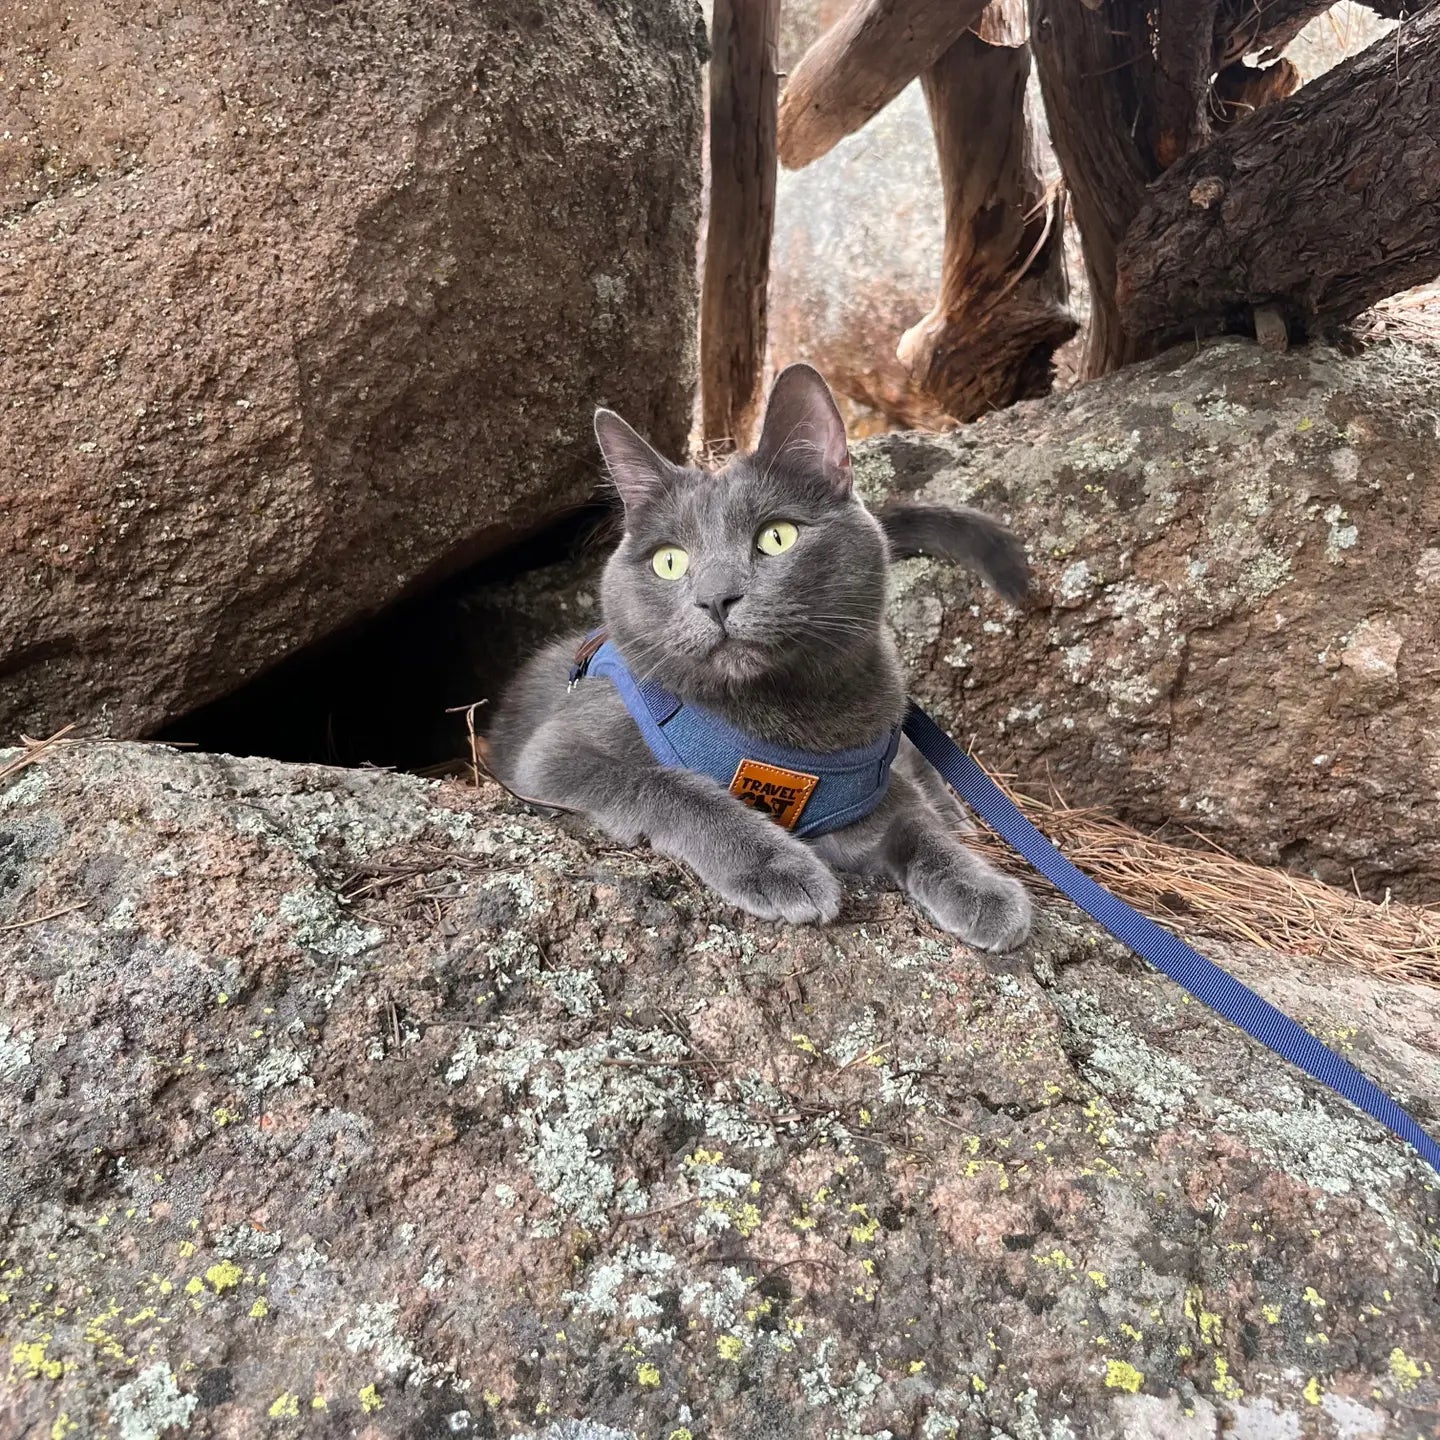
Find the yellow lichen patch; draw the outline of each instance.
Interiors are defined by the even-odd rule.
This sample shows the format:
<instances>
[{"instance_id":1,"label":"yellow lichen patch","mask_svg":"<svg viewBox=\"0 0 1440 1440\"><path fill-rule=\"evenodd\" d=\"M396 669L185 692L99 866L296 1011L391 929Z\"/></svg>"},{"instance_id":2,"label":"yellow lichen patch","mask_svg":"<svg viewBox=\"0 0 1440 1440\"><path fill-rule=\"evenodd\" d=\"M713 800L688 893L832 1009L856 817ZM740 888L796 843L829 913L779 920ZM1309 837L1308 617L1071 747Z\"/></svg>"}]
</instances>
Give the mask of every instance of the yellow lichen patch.
<instances>
[{"instance_id":1,"label":"yellow lichen patch","mask_svg":"<svg viewBox=\"0 0 1440 1440\"><path fill-rule=\"evenodd\" d=\"M970 1380L971 1386L974 1392L978 1394L985 1392L988 1388L987 1384L983 1378L977 1374L972 1374Z\"/></svg>"},{"instance_id":2,"label":"yellow lichen patch","mask_svg":"<svg viewBox=\"0 0 1440 1440\"><path fill-rule=\"evenodd\" d=\"M282 1393L270 1406L267 1413L272 1418L297 1418L299 1414L299 1398L295 1393L286 1391Z\"/></svg>"},{"instance_id":3,"label":"yellow lichen patch","mask_svg":"<svg viewBox=\"0 0 1440 1440\"><path fill-rule=\"evenodd\" d=\"M193 1241L185 1240L180 1243L179 1250L180 1257L187 1259L192 1257L195 1253L196 1247Z\"/></svg>"},{"instance_id":4,"label":"yellow lichen patch","mask_svg":"<svg viewBox=\"0 0 1440 1440\"><path fill-rule=\"evenodd\" d=\"M971 1160L966 1163L965 1178L974 1178L988 1167L993 1168L998 1174L997 1188L1002 1191L1009 1189L1009 1178L1004 1167L1000 1162L989 1159L983 1160Z\"/></svg>"},{"instance_id":5,"label":"yellow lichen patch","mask_svg":"<svg viewBox=\"0 0 1440 1440\"><path fill-rule=\"evenodd\" d=\"M1313 1287L1307 1286L1303 1297L1308 1304L1317 1309L1325 1307L1327 1302L1315 1291Z\"/></svg>"},{"instance_id":6,"label":"yellow lichen patch","mask_svg":"<svg viewBox=\"0 0 1440 1440\"><path fill-rule=\"evenodd\" d=\"M51 1380L59 1380L64 1373L65 1366L62 1362L47 1358L47 1347L53 1336L46 1332L35 1341L18 1343L12 1350L12 1368L18 1368L25 1378L33 1379L42 1377Z\"/></svg>"},{"instance_id":7,"label":"yellow lichen patch","mask_svg":"<svg viewBox=\"0 0 1440 1440\"><path fill-rule=\"evenodd\" d=\"M880 1228L879 1220L869 1216L867 1208L862 1204L851 1204L850 1213L862 1216L862 1222L851 1227L850 1233L852 1240L858 1243L873 1243Z\"/></svg>"},{"instance_id":8,"label":"yellow lichen patch","mask_svg":"<svg viewBox=\"0 0 1440 1440\"><path fill-rule=\"evenodd\" d=\"M748 1238L761 1225L761 1215L757 1206L748 1202L741 1204L727 1200L707 1202L706 1209L726 1215L742 1238Z\"/></svg>"},{"instance_id":9,"label":"yellow lichen patch","mask_svg":"<svg viewBox=\"0 0 1440 1440\"><path fill-rule=\"evenodd\" d=\"M1241 1399L1244 1392L1229 1372L1228 1363L1225 1358L1216 1356L1215 1361L1215 1378L1212 1384L1213 1390L1223 1398L1233 1401Z\"/></svg>"},{"instance_id":10,"label":"yellow lichen patch","mask_svg":"<svg viewBox=\"0 0 1440 1440\"><path fill-rule=\"evenodd\" d=\"M78 1423L72 1420L67 1412L61 1411L50 1430L50 1440L63 1440L79 1429Z\"/></svg>"},{"instance_id":11,"label":"yellow lichen patch","mask_svg":"<svg viewBox=\"0 0 1440 1440\"><path fill-rule=\"evenodd\" d=\"M1199 1285L1192 1285L1187 1288L1184 1304L1184 1313L1187 1318L1197 1324L1202 1341L1208 1345L1217 1345L1221 1342L1222 1322L1220 1315L1203 1308L1203 1294Z\"/></svg>"},{"instance_id":12,"label":"yellow lichen patch","mask_svg":"<svg viewBox=\"0 0 1440 1440\"><path fill-rule=\"evenodd\" d=\"M238 1286L245 1274L240 1267L229 1261L222 1261L208 1268L205 1273L205 1279L217 1293L222 1293L226 1290Z\"/></svg>"},{"instance_id":13,"label":"yellow lichen patch","mask_svg":"<svg viewBox=\"0 0 1440 1440\"><path fill-rule=\"evenodd\" d=\"M925 1367L925 1362L920 1360L910 1361L907 1372L911 1375L917 1375L924 1371Z\"/></svg>"},{"instance_id":14,"label":"yellow lichen patch","mask_svg":"<svg viewBox=\"0 0 1440 1440\"><path fill-rule=\"evenodd\" d=\"M723 1359L730 1361L738 1361L743 1353L743 1343L740 1338L733 1335L726 1335L718 1337L716 1344L718 1352Z\"/></svg>"},{"instance_id":15,"label":"yellow lichen patch","mask_svg":"<svg viewBox=\"0 0 1440 1440\"><path fill-rule=\"evenodd\" d=\"M269 1307L267 1301L263 1298L259 1298L252 1305L248 1313L250 1318L259 1319L265 1318L269 1312Z\"/></svg>"},{"instance_id":16,"label":"yellow lichen patch","mask_svg":"<svg viewBox=\"0 0 1440 1440\"><path fill-rule=\"evenodd\" d=\"M1281 1310L1279 1306L1269 1303L1262 1305L1261 1310L1262 1315L1268 1324L1274 1325L1279 1323L1281 1316Z\"/></svg>"},{"instance_id":17,"label":"yellow lichen patch","mask_svg":"<svg viewBox=\"0 0 1440 1440\"><path fill-rule=\"evenodd\" d=\"M695 1151L685 1159L684 1163L691 1168L720 1165L723 1159L723 1152L708 1150L698 1146Z\"/></svg>"},{"instance_id":18,"label":"yellow lichen patch","mask_svg":"<svg viewBox=\"0 0 1440 1440\"><path fill-rule=\"evenodd\" d=\"M791 1035L791 1043L797 1048L808 1054L814 1055L818 1054L817 1048L807 1035L798 1032Z\"/></svg>"},{"instance_id":19,"label":"yellow lichen patch","mask_svg":"<svg viewBox=\"0 0 1440 1440\"><path fill-rule=\"evenodd\" d=\"M326 1397L320 1394L313 1395L310 1405L312 1410L323 1410L327 1409L328 1403Z\"/></svg>"},{"instance_id":20,"label":"yellow lichen patch","mask_svg":"<svg viewBox=\"0 0 1440 1440\"><path fill-rule=\"evenodd\" d=\"M1316 1377L1311 1376L1302 1392L1304 1398L1312 1405L1319 1406L1324 1392Z\"/></svg>"},{"instance_id":21,"label":"yellow lichen patch","mask_svg":"<svg viewBox=\"0 0 1440 1440\"><path fill-rule=\"evenodd\" d=\"M1066 1271L1074 1269L1074 1263L1062 1249L1056 1248L1047 1254L1035 1257L1035 1263L1042 1267Z\"/></svg>"},{"instance_id":22,"label":"yellow lichen patch","mask_svg":"<svg viewBox=\"0 0 1440 1440\"><path fill-rule=\"evenodd\" d=\"M364 1413L369 1414L384 1408L385 1403L378 1393L375 1384L371 1383L357 1393Z\"/></svg>"},{"instance_id":23,"label":"yellow lichen patch","mask_svg":"<svg viewBox=\"0 0 1440 1440\"><path fill-rule=\"evenodd\" d=\"M692 1433L687 1427L679 1427L669 1433L668 1440L695 1440Z\"/></svg>"},{"instance_id":24,"label":"yellow lichen patch","mask_svg":"<svg viewBox=\"0 0 1440 1440\"><path fill-rule=\"evenodd\" d=\"M1131 1393L1138 1392L1144 1380L1144 1374L1126 1361L1112 1359L1107 1361L1105 1383L1107 1387L1121 1389Z\"/></svg>"},{"instance_id":25,"label":"yellow lichen patch","mask_svg":"<svg viewBox=\"0 0 1440 1440\"><path fill-rule=\"evenodd\" d=\"M1397 1347L1391 1350L1389 1358L1389 1367L1391 1375L1402 1392L1407 1392L1415 1388L1419 1381L1422 1373L1418 1365L1406 1355L1403 1349Z\"/></svg>"},{"instance_id":26,"label":"yellow lichen patch","mask_svg":"<svg viewBox=\"0 0 1440 1440\"><path fill-rule=\"evenodd\" d=\"M1103 1271L1095 1270L1087 1271L1087 1278L1100 1289L1109 1289L1109 1284L1108 1279Z\"/></svg>"},{"instance_id":27,"label":"yellow lichen patch","mask_svg":"<svg viewBox=\"0 0 1440 1440\"><path fill-rule=\"evenodd\" d=\"M643 1362L636 1368L636 1378L640 1386L648 1388L655 1388L660 1385L661 1377L659 1369L653 1363Z\"/></svg>"},{"instance_id":28,"label":"yellow lichen patch","mask_svg":"<svg viewBox=\"0 0 1440 1440\"><path fill-rule=\"evenodd\" d=\"M85 1333L85 1342L97 1348L103 1357L127 1363L133 1363L116 1337L106 1329L107 1323L121 1315L121 1305L112 1299L104 1311L92 1317L87 1323Z\"/></svg>"},{"instance_id":29,"label":"yellow lichen patch","mask_svg":"<svg viewBox=\"0 0 1440 1440\"><path fill-rule=\"evenodd\" d=\"M1121 1333L1138 1343L1143 1341L1143 1332L1137 1328L1127 1323L1122 1322L1118 1327Z\"/></svg>"},{"instance_id":30,"label":"yellow lichen patch","mask_svg":"<svg viewBox=\"0 0 1440 1440\"><path fill-rule=\"evenodd\" d=\"M185 1293L188 1295L198 1295L203 1292L204 1288L202 1280L198 1277L192 1277L187 1283L185 1287Z\"/></svg>"}]
</instances>

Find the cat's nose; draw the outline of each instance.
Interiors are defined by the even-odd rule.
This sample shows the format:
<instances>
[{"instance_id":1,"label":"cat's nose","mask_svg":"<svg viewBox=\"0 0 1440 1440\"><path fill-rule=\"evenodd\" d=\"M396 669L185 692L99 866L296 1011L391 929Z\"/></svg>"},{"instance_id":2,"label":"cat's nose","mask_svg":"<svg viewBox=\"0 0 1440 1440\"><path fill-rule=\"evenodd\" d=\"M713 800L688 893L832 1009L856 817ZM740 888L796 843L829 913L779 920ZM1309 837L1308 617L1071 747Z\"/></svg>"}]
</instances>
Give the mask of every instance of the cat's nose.
<instances>
[{"instance_id":1,"label":"cat's nose","mask_svg":"<svg viewBox=\"0 0 1440 1440\"><path fill-rule=\"evenodd\" d=\"M709 596L696 601L697 607L706 610L715 620L720 627L724 630L727 617L732 608L743 597L740 593Z\"/></svg>"}]
</instances>

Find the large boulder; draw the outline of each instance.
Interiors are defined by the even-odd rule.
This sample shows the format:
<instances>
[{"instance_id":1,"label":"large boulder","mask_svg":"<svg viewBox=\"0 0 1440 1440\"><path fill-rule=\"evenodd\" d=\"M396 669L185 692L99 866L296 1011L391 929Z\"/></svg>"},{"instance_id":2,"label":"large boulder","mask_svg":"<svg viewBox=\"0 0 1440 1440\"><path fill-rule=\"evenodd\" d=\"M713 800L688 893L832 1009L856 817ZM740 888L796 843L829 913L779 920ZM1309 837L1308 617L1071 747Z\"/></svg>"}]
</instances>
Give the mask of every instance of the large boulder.
<instances>
[{"instance_id":1,"label":"large boulder","mask_svg":"<svg viewBox=\"0 0 1440 1440\"><path fill-rule=\"evenodd\" d=\"M859 449L856 474L872 498L896 493L977 505L1008 517L1028 545L1039 594L1029 614L978 614L976 585L953 568L912 560L900 572L891 612L918 696L994 763L1042 790L1051 781L1071 802L1108 806L1138 826L1190 828L1264 863L1290 863L1337 884L1427 901L1440 896L1440 355L1397 344L1350 358L1317 346L1277 357L1238 340L1173 353L1046 401L1017 406L944 439L891 435Z\"/></svg>"},{"instance_id":2,"label":"large boulder","mask_svg":"<svg viewBox=\"0 0 1440 1440\"><path fill-rule=\"evenodd\" d=\"M0 736L79 720L127 736L147 731L419 583L485 554L585 498L598 482L588 418L597 401L614 404L674 449L686 436L692 369L702 28L691 0L454 4L431 0L364 0L344 5L158 4L151 0L95 0L82 19L49 0L0 13L0 569Z\"/></svg>"},{"instance_id":3,"label":"large boulder","mask_svg":"<svg viewBox=\"0 0 1440 1440\"><path fill-rule=\"evenodd\" d=\"M673 865L536 817L492 790L120 744L58 748L0 782L0 1324L8 1370L0 1394L0 1434L149 1437L534 1435L551 1440L787 1436L1139 1437L1410 1436L1429 1432L1440 1397L1440 1301L1433 1276L1440 1189L1412 1152L1229 1028L1052 901L1023 954L986 960L933 930L898 896L856 890L832 927L787 929L754 922L719 903ZM1435 993L1283 956L1208 946L1247 979L1344 1047L1433 1124L1440 1109L1440 1000Z\"/></svg>"}]
</instances>

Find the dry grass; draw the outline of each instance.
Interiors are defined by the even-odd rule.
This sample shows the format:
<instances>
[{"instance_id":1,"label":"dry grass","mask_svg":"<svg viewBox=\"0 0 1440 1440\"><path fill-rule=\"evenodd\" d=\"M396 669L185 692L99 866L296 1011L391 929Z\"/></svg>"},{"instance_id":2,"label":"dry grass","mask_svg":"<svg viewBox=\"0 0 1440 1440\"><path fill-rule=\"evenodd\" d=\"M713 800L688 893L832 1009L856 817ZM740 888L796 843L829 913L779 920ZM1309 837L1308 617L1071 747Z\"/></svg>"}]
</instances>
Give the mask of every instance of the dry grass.
<instances>
[{"instance_id":1,"label":"dry grass","mask_svg":"<svg viewBox=\"0 0 1440 1440\"><path fill-rule=\"evenodd\" d=\"M1401 339L1415 344L1440 348L1440 282L1401 293L1381 301L1360 316L1354 323L1358 332L1364 340Z\"/></svg>"},{"instance_id":2,"label":"dry grass","mask_svg":"<svg viewBox=\"0 0 1440 1440\"><path fill-rule=\"evenodd\" d=\"M1192 848L1145 836L1100 809L1070 807L1058 795L1048 802L1020 795L1000 775L991 776L1026 815L1077 866L1150 918L1220 938L1244 941L1271 952L1325 959L1392 980L1413 981L1440 987L1440 909L1399 904L1387 899L1379 904L1304 876L1242 862L1191 830ZM987 829L967 838L1004 869L1044 884L1018 855Z\"/></svg>"},{"instance_id":3,"label":"dry grass","mask_svg":"<svg viewBox=\"0 0 1440 1440\"><path fill-rule=\"evenodd\" d=\"M39 760L52 750L66 744L76 743L65 738L76 726L72 723L46 739L38 740L22 735L20 753L0 767L0 785Z\"/></svg>"}]
</instances>

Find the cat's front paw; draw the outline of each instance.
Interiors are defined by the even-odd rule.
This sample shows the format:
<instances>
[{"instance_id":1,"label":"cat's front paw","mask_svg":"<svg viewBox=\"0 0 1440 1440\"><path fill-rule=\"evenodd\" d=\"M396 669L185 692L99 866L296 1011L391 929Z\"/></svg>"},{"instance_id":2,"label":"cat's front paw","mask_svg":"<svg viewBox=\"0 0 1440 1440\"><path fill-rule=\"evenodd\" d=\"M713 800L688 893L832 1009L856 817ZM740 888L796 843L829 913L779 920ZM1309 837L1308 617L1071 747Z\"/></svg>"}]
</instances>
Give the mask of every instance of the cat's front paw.
<instances>
[{"instance_id":1,"label":"cat's front paw","mask_svg":"<svg viewBox=\"0 0 1440 1440\"><path fill-rule=\"evenodd\" d=\"M940 926L979 949L998 952L1016 948L1028 938L1033 920L1033 906L1026 888L1017 880L994 872L982 877L957 884L944 895L932 897L926 907Z\"/></svg>"},{"instance_id":2,"label":"cat's front paw","mask_svg":"<svg viewBox=\"0 0 1440 1440\"><path fill-rule=\"evenodd\" d=\"M752 868L738 872L713 885L723 898L761 919L783 921L794 924L829 922L838 914L841 896L841 884L824 863L809 851L796 845Z\"/></svg>"}]
</instances>

